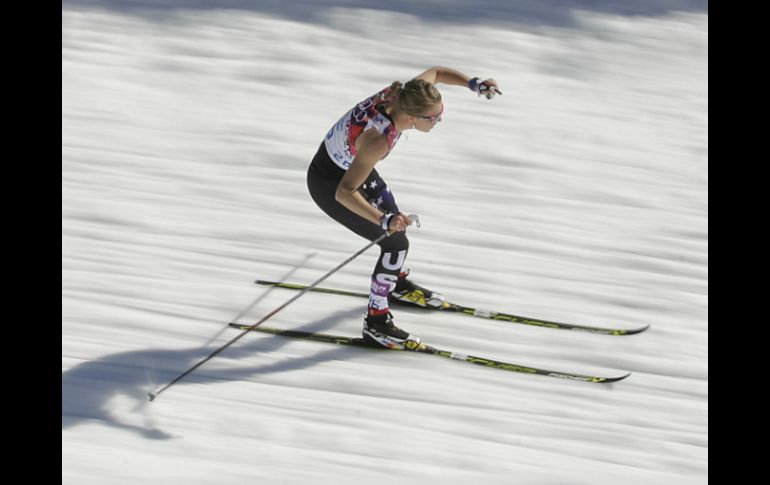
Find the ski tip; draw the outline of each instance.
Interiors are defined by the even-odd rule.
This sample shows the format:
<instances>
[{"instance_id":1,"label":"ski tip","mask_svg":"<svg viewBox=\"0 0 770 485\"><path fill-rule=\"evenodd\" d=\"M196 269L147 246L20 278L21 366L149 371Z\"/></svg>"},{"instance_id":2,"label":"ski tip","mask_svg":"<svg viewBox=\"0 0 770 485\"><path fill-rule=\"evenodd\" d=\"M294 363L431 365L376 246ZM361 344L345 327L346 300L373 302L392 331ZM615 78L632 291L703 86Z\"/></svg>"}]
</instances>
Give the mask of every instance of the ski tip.
<instances>
[{"instance_id":1,"label":"ski tip","mask_svg":"<svg viewBox=\"0 0 770 485\"><path fill-rule=\"evenodd\" d=\"M617 336L622 336L638 334L643 332L650 328L650 323L641 327L629 329L609 329L603 330L598 333L602 333Z\"/></svg>"},{"instance_id":2,"label":"ski tip","mask_svg":"<svg viewBox=\"0 0 770 485\"><path fill-rule=\"evenodd\" d=\"M618 377L608 378L606 378L602 381L600 382L605 383L609 383L618 382L623 380L627 378L632 374L630 372Z\"/></svg>"},{"instance_id":3,"label":"ski tip","mask_svg":"<svg viewBox=\"0 0 770 485\"><path fill-rule=\"evenodd\" d=\"M624 335L629 335L641 333L649 329L651 325L647 323L647 325L634 329L632 329L625 331Z\"/></svg>"}]
</instances>

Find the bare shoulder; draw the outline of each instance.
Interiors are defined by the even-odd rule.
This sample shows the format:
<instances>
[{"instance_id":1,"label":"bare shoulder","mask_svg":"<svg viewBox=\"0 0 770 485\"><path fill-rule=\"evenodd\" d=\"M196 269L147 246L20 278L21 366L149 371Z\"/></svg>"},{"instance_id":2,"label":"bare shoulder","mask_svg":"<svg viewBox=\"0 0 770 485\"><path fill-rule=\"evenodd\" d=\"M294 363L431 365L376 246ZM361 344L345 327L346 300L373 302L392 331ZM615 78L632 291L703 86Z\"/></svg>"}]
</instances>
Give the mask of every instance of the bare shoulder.
<instances>
[{"instance_id":1,"label":"bare shoulder","mask_svg":"<svg viewBox=\"0 0 770 485\"><path fill-rule=\"evenodd\" d=\"M384 157L387 152L389 147L386 135L378 133L376 129L369 129L360 135L356 141L356 148L358 151L359 155L374 158L376 161Z\"/></svg>"},{"instance_id":2,"label":"bare shoulder","mask_svg":"<svg viewBox=\"0 0 770 485\"><path fill-rule=\"evenodd\" d=\"M413 79L421 79L432 84L436 84L437 77L438 75L439 67L435 66L428 69L417 76Z\"/></svg>"},{"instance_id":3,"label":"bare shoulder","mask_svg":"<svg viewBox=\"0 0 770 485\"><path fill-rule=\"evenodd\" d=\"M340 182L340 187L344 190L351 192L355 191L365 180L369 175L374 167L387 153L388 145L387 140L374 129L370 129L361 134L356 141L356 146L358 151L350 166Z\"/></svg>"}]
</instances>

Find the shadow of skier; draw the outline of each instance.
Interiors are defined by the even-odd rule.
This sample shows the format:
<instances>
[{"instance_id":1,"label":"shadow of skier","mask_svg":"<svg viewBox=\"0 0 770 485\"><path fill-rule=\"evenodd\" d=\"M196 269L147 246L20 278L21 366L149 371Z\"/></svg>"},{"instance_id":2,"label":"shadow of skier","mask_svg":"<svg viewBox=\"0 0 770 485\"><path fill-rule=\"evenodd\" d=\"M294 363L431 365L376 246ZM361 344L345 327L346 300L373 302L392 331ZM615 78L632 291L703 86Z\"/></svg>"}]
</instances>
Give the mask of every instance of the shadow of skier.
<instances>
[{"instance_id":1,"label":"shadow of skier","mask_svg":"<svg viewBox=\"0 0 770 485\"><path fill-rule=\"evenodd\" d=\"M62 430L88 422L97 421L114 428L134 432L149 439L168 439L174 437L157 428L149 414L145 412L148 401L148 392L171 380L213 352L214 347L200 347L176 350L157 349L125 352L109 355L76 365L62 373ZM331 348L304 357L271 364L232 370L219 370L207 373L208 362L176 384L183 385L187 382L201 383L244 379L269 373L276 373L306 368L328 361L352 359L361 354L353 349ZM235 359L259 353L273 352L288 344L292 339L263 335L244 335L244 336L212 360L220 356ZM323 319L294 329L314 332L327 331L335 326L338 322L358 318L362 313L361 307L338 312ZM129 413L111 410L110 401L120 396L136 403Z\"/></svg>"}]
</instances>

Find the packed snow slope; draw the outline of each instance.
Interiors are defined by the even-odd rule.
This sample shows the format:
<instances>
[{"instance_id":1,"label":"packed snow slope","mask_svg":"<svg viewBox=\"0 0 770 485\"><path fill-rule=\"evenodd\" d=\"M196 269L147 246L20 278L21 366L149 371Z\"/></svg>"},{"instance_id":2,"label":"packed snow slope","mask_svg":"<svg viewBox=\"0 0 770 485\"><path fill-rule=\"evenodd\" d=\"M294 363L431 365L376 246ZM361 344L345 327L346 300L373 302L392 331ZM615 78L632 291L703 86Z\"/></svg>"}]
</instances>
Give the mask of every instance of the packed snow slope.
<instances>
[{"instance_id":1,"label":"packed snow slope","mask_svg":"<svg viewBox=\"0 0 770 485\"><path fill-rule=\"evenodd\" d=\"M64 1L62 13L62 477L64 484L196 484L287 483L702 484L708 482L708 146L707 13L699 2L568 2L485 2L476 14L461 2L394 2L387 11L377 2L105 2ZM379 167L403 211L421 215L422 228L409 228L411 247L407 263L416 281L466 305L558 321L629 328L651 323L650 330L635 336L602 336L397 308L396 322L434 346L521 364L574 372L633 375L621 383L600 385L501 371L418 354L367 351L250 333L150 403L146 397L237 334L223 326L254 302L241 322L254 322L295 294L252 284L257 278L310 283L367 243L322 214L304 187L306 168L327 130L353 105L395 80L406 81L432 65L450 66L473 76L496 78L504 94L488 102L463 88L441 85L447 115L430 134L408 131ZM358 336L366 300L309 293L270 320L270 326ZM325 286L365 292L378 251L373 248L326 281Z\"/></svg>"}]
</instances>

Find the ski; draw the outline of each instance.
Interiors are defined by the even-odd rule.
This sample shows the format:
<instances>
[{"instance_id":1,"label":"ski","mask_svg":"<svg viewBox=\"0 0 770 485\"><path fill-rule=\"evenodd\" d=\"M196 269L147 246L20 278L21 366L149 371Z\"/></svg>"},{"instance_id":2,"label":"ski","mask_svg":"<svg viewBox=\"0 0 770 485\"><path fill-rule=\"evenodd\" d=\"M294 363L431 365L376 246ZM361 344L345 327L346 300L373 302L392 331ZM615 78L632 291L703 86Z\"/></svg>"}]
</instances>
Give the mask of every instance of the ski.
<instances>
[{"instance_id":1,"label":"ski","mask_svg":"<svg viewBox=\"0 0 770 485\"><path fill-rule=\"evenodd\" d=\"M405 350L434 355L460 361L514 372L547 376L557 378L595 383L610 383L620 381L628 377L630 373L615 377L606 377L585 375L567 372L561 372L521 365L439 349L422 344L417 350ZM252 329L252 325L246 324L230 323L229 326L243 331L250 330L274 335L328 343L374 350L402 350L400 349L389 349L369 344L362 338L326 334L258 326Z\"/></svg>"},{"instance_id":2,"label":"ski","mask_svg":"<svg viewBox=\"0 0 770 485\"><path fill-rule=\"evenodd\" d=\"M448 302L444 302L443 306L438 309L428 308L394 299L391 303L402 305L406 305L431 311L443 311L452 312L474 317L549 328L562 329L608 335L629 335L641 333L649 328L650 324L632 329L607 328L549 321L531 318L499 312L481 310ZM348 296L368 298L368 293L354 292L336 289L315 287L309 291L315 292ZM304 290L308 285L304 285L260 280L256 280L257 284L293 290Z\"/></svg>"}]
</instances>

